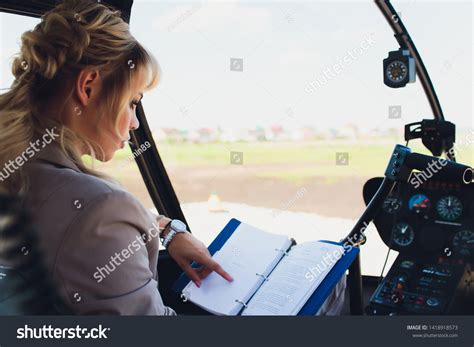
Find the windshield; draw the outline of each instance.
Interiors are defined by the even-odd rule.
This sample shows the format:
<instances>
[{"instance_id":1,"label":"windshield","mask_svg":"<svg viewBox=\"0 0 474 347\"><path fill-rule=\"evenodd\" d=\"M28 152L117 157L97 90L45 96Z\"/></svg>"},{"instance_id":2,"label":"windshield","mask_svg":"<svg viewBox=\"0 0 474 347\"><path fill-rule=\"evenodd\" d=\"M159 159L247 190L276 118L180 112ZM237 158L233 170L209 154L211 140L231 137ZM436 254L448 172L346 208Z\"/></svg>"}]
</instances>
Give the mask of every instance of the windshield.
<instances>
[{"instance_id":1,"label":"windshield","mask_svg":"<svg viewBox=\"0 0 474 347\"><path fill-rule=\"evenodd\" d=\"M398 49L393 33L373 2L253 2L227 3L213 2L179 3L139 1L134 4L131 21L132 32L159 58L163 72L162 84L144 99L144 107L160 151L187 219L193 231L209 243L230 217L236 217L270 231L288 234L300 242L318 239L338 240L347 234L363 210L362 187L368 178L382 175L395 143L404 143L403 128L405 124L433 117L419 81L402 89L391 89L383 86L382 61L390 51ZM472 91L472 34L469 27L471 4L394 2L430 72L447 119L458 125L458 140L472 127L471 95ZM373 229L362 252L362 268L365 275L379 275L387 250ZM459 161L473 165L472 150L458 154ZM413 150L428 153L418 142L412 142ZM429 18L428 22L416 19Z\"/></svg>"},{"instance_id":2,"label":"windshield","mask_svg":"<svg viewBox=\"0 0 474 347\"><path fill-rule=\"evenodd\" d=\"M145 94L143 105L158 148L192 231L208 244L231 218L237 218L271 232L286 234L301 242L322 239L339 240L347 234L363 211L362 187L370 177L382 176L395 143L403 143L403 126L433 116L419 81L401 89L391 89L383 85L382 60L398 46L390 28L373 2L273 2L267 1L219 2L186 2L134 1L131 19L131 31L159 60L163 74L157 89ZM472 36L471 3L392 1L408 29L429 72L447 119L458 125L457 137L460 142L472 127ZM11 82L8 62L18 48L16 41L37 20L1 14L1 88L7 87ZM126 148L101 169L117 178L149 207L153 206L135 164L129 161L130 149ZM362 251L362 270L365 275L379 275L387 249L373 228ZM470 149L458 154L459 162L474 165L472 143ZM417 141L409 145L416 151L428 153Z\"/></svg>"}]
</instances>

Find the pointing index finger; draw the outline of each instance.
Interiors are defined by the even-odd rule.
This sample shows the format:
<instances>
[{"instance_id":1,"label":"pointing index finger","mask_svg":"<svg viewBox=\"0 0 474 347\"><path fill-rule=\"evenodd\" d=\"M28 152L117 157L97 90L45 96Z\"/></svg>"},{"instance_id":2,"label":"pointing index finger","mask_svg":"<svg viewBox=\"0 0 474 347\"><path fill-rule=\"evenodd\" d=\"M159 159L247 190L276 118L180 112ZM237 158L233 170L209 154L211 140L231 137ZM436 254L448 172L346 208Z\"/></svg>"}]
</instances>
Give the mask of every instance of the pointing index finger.
<instances>
[{"instance_id":1,"label":"pointing index finger","mask_svg":"<svg viewBox=\"0 0 474 347\"><path fill-rule=\"evenodd\" d=\"M210 269L214 271L228 281L231 282L233 281L233 277L228 273L216 262L212 260L212 264L210 267Z\"/></svg>"},{"instance_id":2,"label":"pointing index finger","mask_svg":"<svg viewBox=\"0 0 474 347\"><path fill-rule=\"evenodd\" d=\"M225 271L218 263L211 258L211 256L207 256L202 259L198 262L202 265L217 273L225 279L230 282L234 281L233 280L232 276Z\"/></svg>"}]
</instances>

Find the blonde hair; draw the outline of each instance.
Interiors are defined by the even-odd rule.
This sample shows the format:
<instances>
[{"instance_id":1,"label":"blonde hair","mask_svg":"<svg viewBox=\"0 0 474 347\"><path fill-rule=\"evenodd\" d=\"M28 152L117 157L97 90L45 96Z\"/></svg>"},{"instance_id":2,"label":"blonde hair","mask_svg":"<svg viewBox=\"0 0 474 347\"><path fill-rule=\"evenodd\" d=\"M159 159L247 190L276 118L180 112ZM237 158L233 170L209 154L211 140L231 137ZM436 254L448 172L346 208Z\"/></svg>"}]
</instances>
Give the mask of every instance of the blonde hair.
<instances>
[{"instance_id":1,"label":"blonde hair","mask_svg":"<svg viewBox=\"0 0 474 347\"><path fill-rule=\"evenodd\" d=\"M33 140L49 129L56 127L60 135L57 140L64 154L70 159L85 173L101 177L106 177L84 164L76 148L78 143L89 148L92 157L95 158L95 153L102 150L98 145L74 132L59 121L48 115L48 106L60 100L64 102L59 110L63 110L67 101L74 94L74 81L81 69L92 68L100 71L103 85L101 97L104 101L97 113L101 117L105 116L112 117L116 132L120 113L128 104L131 84L140 82L144 91L155 87L159 79L159 66L155 59L130 33L128 24L121 19L120 12L106 5L88 0L66 0L42 16L41 22L32 30L24 33L21 37L21 53L13 60L12 71L15 78L8 92L0 95L0 171L7 162L21 155ZM20 192L26 189L27 182L21 169L1 184L7 191Z\"/></svg>"}]
</instances>

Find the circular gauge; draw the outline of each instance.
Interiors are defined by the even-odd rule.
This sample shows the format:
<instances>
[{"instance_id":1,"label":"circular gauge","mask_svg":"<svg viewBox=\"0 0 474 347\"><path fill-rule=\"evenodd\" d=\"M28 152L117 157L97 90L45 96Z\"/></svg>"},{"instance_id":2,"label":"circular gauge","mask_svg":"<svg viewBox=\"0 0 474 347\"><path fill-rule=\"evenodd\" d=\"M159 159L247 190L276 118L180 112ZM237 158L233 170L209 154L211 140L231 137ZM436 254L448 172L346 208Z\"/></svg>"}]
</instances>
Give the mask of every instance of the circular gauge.
<instances>
[{"instance_id":1,"label":"circular gauge","mask_svg":"<svg viewBox=\"0 0 474 347\"><path fill-rule=\"evenodd\" d=\"M392 236L393 240L398 246L405 247L409 246L414 240L415 235L412 227L406 223L400 222L393 227L392 232Z\"/></svg>"},{"instance_id":2,"label":"circular gauge","mask_svg":"<svg viewBox=\"0 0 474 347\"><path fill-rule=\"evenodd\" d=\"M409 201L409 210L419 214L423 212L426 213L428 212L431 206L431 203L429 199L426 195L422 194L417 194L412 197Z\"/></svg>"},{"instance_id":3,"label":"circular gauge","mask_svg":"<svg viewBox=\"0 0 474 347\"><path fill-rule=\"evenodd\" d=\"M407 77L408 69L405 63L399 60L397 60L392 62L387 66L386 70L386 74L388 79L393 82L400 82L404 80Z\"/></svg>"},{"instance_id":4,"label":"circular gauge","mask_svg":"<svg viewBox=\"0 0 474 347\"><path fill-rule=\"evenodd\" d=\"M395 197L390 197L386 199L383 204L383 210L390 214L394 214L398 212L401 208L403 204L401 200Z\"/></svg>"},{"instance_id":5,"label":"circular gauge","mask_svg":"<svg viewBox=\"0 0 474 347\"><path fill-rule=\"evenodd\" d=\"M464 257L474 256L474 232L467 230L462 230L455 234L452 241L453 247L456 253Z\"/></svg>"},{"instance_id":6,"label":"circular gauge","mask_svg":"<svg viewBox=\"0 0 474 347\"><path fill-rule=\"evenodd\" d=\"M443 198L438 202L437 207L437 211L440 217L448 221L452 221L456 220L460 218L463 212L463 205L460 199L454 196L448 196Z\"/></svg>"}]
</instances>

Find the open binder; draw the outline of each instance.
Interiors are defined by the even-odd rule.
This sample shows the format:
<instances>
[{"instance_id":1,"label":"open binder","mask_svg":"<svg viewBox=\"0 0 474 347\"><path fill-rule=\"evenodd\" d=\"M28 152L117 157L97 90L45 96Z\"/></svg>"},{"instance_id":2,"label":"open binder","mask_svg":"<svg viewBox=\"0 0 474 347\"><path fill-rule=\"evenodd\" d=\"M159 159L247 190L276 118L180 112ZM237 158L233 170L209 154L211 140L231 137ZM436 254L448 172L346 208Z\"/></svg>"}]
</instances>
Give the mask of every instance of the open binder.
<instances>
[{"instance_id":1,"label":"open binder","mask_svg":"<svg viewBox=\"0 0 474 347\"><path fill-rule=\"evenodd\" d=\"M319 310L332 291L345 273L356 257L359 252L358 247L350 247L334 265L299 311L297 316L308 316L315 315ZM241 221L232 218L209 246L208 249L213 256L222 248L241 224ZM183 294L183 290L188 286L190 280L184 272L174 284L173 289L176 293L186 300L186 298ZM295 243L293 239L288 249L275 249L275 251L281 252L282 257L288 256L288 252ZM247 307L247 303L239 298L235 298L235 302L241 304L243 309ZM321 241L319 242L342 246L340 243L329 241ZM256 273L255 275L262 277L264 282L269 280L266 276L262 274ZM192 265L197 267L197 264Z\"/></svg>"}]
</instances>

